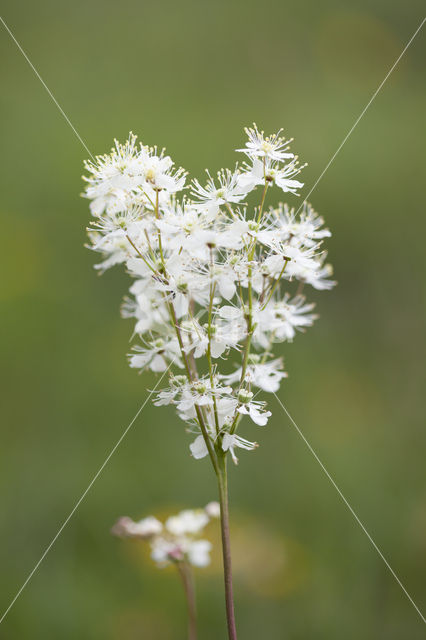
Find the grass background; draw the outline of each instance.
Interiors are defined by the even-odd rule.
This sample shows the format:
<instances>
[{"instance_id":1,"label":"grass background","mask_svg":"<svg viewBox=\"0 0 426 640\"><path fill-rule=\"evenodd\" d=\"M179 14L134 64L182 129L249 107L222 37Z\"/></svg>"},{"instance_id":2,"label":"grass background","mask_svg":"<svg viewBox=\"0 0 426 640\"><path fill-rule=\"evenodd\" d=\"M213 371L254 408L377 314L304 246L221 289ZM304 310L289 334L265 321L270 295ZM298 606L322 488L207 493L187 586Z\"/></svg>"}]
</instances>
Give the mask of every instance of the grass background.
<instances>
[{"instance_id":1,"label":"grass background","mask_svg":"<svg viewBox=\"0 0 426 640\"><path fill-rule=\"evenodd\" d=\"M310 163L304 173L306 194L423 17L422 2L303 0L297 4L277 0L114 2L109 0L16 2L4 0L3 17L93 153L103 153L132 130L148 144L165 145L175 160L200 179L205 167L232 166L243 140L242 127L254 121L271 133L282 125L302 160ZM420 34L310 198L334 233L328 247L340 286L318 297L321 319L308 333L282 348L290 377L281 388L282 399L420 607L426 607L425 374L424 203L425 33ZM1 542L0 607L4 610L140 405L153 381L150 375L137 376L125 363L131 324L119 318L119 305L128 280L118 269L99 279L92 268L96 257L84 248L88 203L80 198L82 162L87 155L4 29L0 31L2 148L1 195L1 401L2 443L0 458ZM271 400L274 413L256 453L241 455L239 468L231 470L236 606L241 637L314 640L424 638L424 625L284 415ZM216 496L208 463L193 461L188 454L188 438L173 411L148 405L0 628L0 638L121 639L181 640L186 623L175 573L154 571L142 550L110 538L109 527L120 514L137 516L202 505ZM220 564L216 556L211 568L198 574L201 639L225 638Z\"/></svg>"}]
</instances>

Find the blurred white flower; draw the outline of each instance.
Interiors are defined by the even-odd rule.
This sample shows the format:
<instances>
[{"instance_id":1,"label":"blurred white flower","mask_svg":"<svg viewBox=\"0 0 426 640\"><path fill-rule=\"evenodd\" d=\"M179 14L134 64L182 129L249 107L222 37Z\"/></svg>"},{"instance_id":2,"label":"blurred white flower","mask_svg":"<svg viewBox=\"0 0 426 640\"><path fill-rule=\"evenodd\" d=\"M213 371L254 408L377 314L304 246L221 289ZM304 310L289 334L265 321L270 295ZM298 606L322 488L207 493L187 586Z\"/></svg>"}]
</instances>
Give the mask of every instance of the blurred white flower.
<instances>
[{"instance_id":1,"label":"blurred white flower","mask_svg":"<svg viewBox=\"0 0 426 640\"><path fill-rule=\"evenodd\" d=\"M209 521L208 514L202 510L197 511L195 510L186 510L179 513L178 515L169 517L165 524L168 531L175 535L194 534L199 532L206 526Z\"/></svg>"},{"instance_id":2,"label":"blurred white flower","mask_svg":"<svg viewBox=\"0 0 426 640\"><path fill-rule=\"evenodd\" d=\"M130 537L148 539L158 535L163 531L163 524L153 516L149 516L135 523L131 518L125 517L120 518L114 526L111 531L113 534L119 537Z\"/></svg>"},{"instance_id":3,"label":"blurred white flower","mask_svg":"<svg viewBox=\"0 0 426 640\"><path fill-rule=\"evenodd\" d=\"M210 521L220 515L220 508L217 502L209 502L204 509L190 510L185 510L174 516L169 517L164 525L153 516L149 516L137 522L128 517L121 517L111 529L111 533L117 537L147 540L151 548L151 557L158 566L163 567L171 563L179 563L184 562L197 567L206 567L210 561L210 553L212 546L208 540L200 539L199 535Z\"/></svg>"},{"instance_id":4,"label":"blurred white flower","mask_svg":"<svg viewBox=\"0 0 426 640\"><path fill-rule=\"evenodd\" d=\"M206 540L197 540L190 543L186 551L188 557L189 563L194 566L202 568L208 566L210 563L210 552L212 548L212 544Z\"/></svg>"},{"instance_id":5,"label":"blurred white flower","mask_svg":"<svg viewBox=\"0 0 426 640\"><path fill-rule=\"evenodd\" d=\"M210 518L219 518L220 516L220 506L219 502L215 501L211 501L205 506L205 510L207 514Z\"/></svg>"}]
</instances>

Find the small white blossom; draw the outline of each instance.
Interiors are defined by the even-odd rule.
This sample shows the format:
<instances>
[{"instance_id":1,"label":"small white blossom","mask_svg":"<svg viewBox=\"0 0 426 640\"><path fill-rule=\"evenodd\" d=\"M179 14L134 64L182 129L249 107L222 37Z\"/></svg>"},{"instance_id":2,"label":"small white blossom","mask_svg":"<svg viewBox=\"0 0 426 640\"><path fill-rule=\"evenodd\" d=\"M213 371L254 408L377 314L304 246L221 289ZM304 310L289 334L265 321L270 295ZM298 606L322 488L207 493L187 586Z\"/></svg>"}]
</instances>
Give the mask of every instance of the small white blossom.
<instances>
[{"instance_id":1,"label":"small white blossom","mask_svg":"<svg viewBox=\"0 0 426 640\"><path fill-rule=\"evenodd\" d=\"M252 158L260 157L267 158L276 161L281 161L294 157L294 153L288 153L289 145L293 140L287 140L283 137L280 137L281 129L277 133L269 136L265 136L263 131L259 132L255 123L252 128L244 128L249 139L246 144L245 148L236 150L242 152Z\"/></svg>"},{"instance_id":2,"label":"small white blossom","mask_svg":"<svg viewBox=\"0 0 426 640\"><path fill-rule=\"evenodd\" d=\"M293 160L288 164L282 167L273 162L265 162L255 159L250 167L248 164L240 175L238 180L240 188L250 190L254 189L258 185L262 185L274 183L284 191L297 195L297 190L303 187L303 183L293 179L293 176L298 175L304 167L299 165L298 160Z\"/></svg>"},{"instance_id":3,"label":"small white blossom","mask_svg":"<svg viewBox=\"0 0 426 640\"><path fill-rule=\"evenodd\" d=\"M268 418L272 415L270 411L264 411L264 405L265 403L252 400L253 392L251 392L240 390L238 397L241 404L237 409L238 413L250 416L254 423L260 426L264 426L267 424Z\"/></svg>"},{"instance_id":4,"label":"small white blossom","mask_svg":"<svg viewBox=\"0 0 426 640\"><path fill-rule=\"evenodd\" d=\"M288 242L296 240L298 244L308 247L315 245L318 241L331 236L330 230L321 228L325 221L314 210L312 206L308 203L304 201L301 213L296 216L296 209L287 207L288 205L280 203L277 209L271 208L268 213L268 221L271 225L271 233L276 237L278 236L280 240Z\"/></svg>"},{"instance_id":5,"label":"small white blossom","mask_svg":"<svg viewBox=\"0 0 426 640\"><path fill-rule=\"evenodd\" d=\"M222 443L222 447L224 451L230 451L233 461L236 465L238 463L238 459L235 453L235 448L241 448L247 450L254 450L258 446L256 442L251 442L235 434L225 433L223 437Z\"/></svg>"},{"instance_id":6,"label":"small white blossom","mask_svg":"<svg viewBox=\"0 0 426 640\"><path fill-rule=\"evenodd\" d=\"M179 347L177 339L173 338L166 341L160 336L145 347L138 345L133 347L135 353L129 355L130 367L134 368L143 369L147 367L155 372L161 372L166 370L172 361L181 367L183 366L179 357Z\"/></svg>"},{"instance_id":7,"label":"small white blossom","mask_svg":"<svg viewBox=\"0 0 426 640\"><path fill-rule=\"evenodd\" d=\"M223 169L217 173L218 187L207 170L208 180L206 186L202 187L198 180L193 180L192 194L198 202L211 211L217 211L221 205L229 203L237 203L246 197L248 192L242 189L239 182L239 175L238 171L232 172L228 169Z\"/></svg>"},{"instance_id":8,"label":"small white blossom","mask_svg":"<svg viewBox=\"0 0 426 640\"><path fill-rule=\"evenodd\" d=\"M251 362L247 367L244 377L244 381L257 387L264 391L273 393L278 391L282 379L287 377L287 373L282 370L282 360L278 359L267 362L260 362L260 357L255 354L251 357ZM240 367L231 374L222 376L222 380L227 384L231 385L241 380L242 372L242 367Z\"/></svg>"}]
</instances>

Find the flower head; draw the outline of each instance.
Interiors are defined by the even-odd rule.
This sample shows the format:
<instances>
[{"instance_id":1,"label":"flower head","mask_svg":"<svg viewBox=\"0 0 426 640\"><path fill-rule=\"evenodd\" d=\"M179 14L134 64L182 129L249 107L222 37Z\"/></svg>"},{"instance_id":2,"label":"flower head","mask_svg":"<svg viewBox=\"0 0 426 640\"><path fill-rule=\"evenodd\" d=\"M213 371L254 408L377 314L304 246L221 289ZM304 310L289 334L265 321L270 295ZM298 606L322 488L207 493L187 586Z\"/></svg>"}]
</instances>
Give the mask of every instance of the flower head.
<instances>
[{"instance_id":1,"label":"flower head","mask_svg":"<svg viewBox=\"0 0 426 640\"><path fill-rule=\"evenodd\" d=\"M275 188L289 196L296 196L304 184L298 180L303 167L280 132L267 136L255 126L246 130L248 141L239 151L245 154L246 161L232 170L223 168L214 178L208 171L206 184L192 179L190 197L182 195L186 181L186 172L175 167L171 157L156 148L137 143L132 133L124 144L116 143L111 153L86 163L88 174L84 196L91 201L92 222L89 234L92 249L101 254L102 259L97 268L102 271L117 264L124 264L133 282L122 306L122 316L134 320L134 342L129 358L130 367L170 376L169 385L157 392L154 401L155 405L173 404L191 436L190 452L194 460L210 456L213 461L228 453L236 461L236 448L252 451L257 445L241 436L247 417L258 426L266 426L271 413L260 393L276 393L287 375L283 370L282 359L274 354L275 344L291 341L315 322L314 306L301 294L308 285L318 290L330 289L335 284L322 243L331 235L323 220L306 201L298 207L270 201ZM206 516L193 514L173 517L165 529L170 525L174 531L203 521ZM168 557L170 539L156 541L156 557ZM258 204L251 207L246 197L259 186ZM130 522L124 521L117 527L125 535L134 530Z\"/></svg>"}]
</instances>

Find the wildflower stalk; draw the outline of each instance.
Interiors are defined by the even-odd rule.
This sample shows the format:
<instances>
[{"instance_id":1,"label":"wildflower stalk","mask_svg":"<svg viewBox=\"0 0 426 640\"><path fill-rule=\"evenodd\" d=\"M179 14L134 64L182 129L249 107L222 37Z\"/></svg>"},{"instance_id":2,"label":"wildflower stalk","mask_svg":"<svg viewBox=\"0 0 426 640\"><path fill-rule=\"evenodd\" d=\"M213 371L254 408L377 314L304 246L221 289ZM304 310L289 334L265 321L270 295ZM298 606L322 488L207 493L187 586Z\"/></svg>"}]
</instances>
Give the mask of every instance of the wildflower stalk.
<instances>
[{"instance_id":1,"label":"wildflower stalk","mask_svg":"<svg viewBox=\"0 0 426 640\"><path fill-rule=\"evenodd\" d=\"M223 557L224 577L226 610L228 631L229 640L237 640L237 635L234 608L233 590L232 567L230 539L229 512L228 489L227 468L226 455L222 452L218 452L218 461L219 471L217 475L219 492L219 499L221 510L221 529Z\"/></svg>"},{"instance_id":2,"label":"wildflower stalk","mask_svg":"<svg viewBox=\"0 0 426 640\"><path fill-rule=\"evenodd\" d=\"M229 640L236 640L232 582L227 471L226 462L229 454L235 464L239 462L234 449L253 450L259 445L236 434L244 415L260 426L265 426L272 412L265 410L265 401L256 400L255 389L274 394L285 375L281 358L273 359L272 343L288 341L314 322L313 304L305 303L300 288L292 298L293 281L319 289L330 289L335 283L328 279L333 272L320 245L331 233L322 227L323 221L306 202L297 211L281 203L275 208L266 208L266 198L272 188L277 187L285 193L297 195L303 184L295 179L303 167L289 148L290 142L278 133L267 136L255 126L246 130L248 139L244 148L239 149L249 160L242 165L219 171L216 180L209 174L206 186L193 179L190 198L175 196L185 189L186 172L175 168L172 159L154 147L138 146L132 133L124 145L116 142L111 154L97 157L95 161L86 163L89 174L85 196L91 200L91 208L95 221L89 232L93 249L102 253L105 259L97 268L104 270L116 264L125 264L134 281L131 290L132 297L123 304L123 316L137 318L136 331L142 341L130 355L130 366L141 369L148 367L154 372L166 371L173 363L187 375L171 375L170 388L159 391L155 405L174 404L188 431L197 435L189 448L194 459L210 457L217 478L220 500L225 590ZM261 187L260 204L251 211L242 203L257 187ZM230 373L221 370L221 362L231 359L234 351L238 351L239 367ZM190 588L187 574L182 573L186 588ZM204 358L204 365L197 369L199 358Z\"/></svg>"},{"instance_id":3,"label":"wildflower stalk","mask_svg":"<svg viewBox=\"0 0 426 640\"><path fill-rule=\"evenodd\" d=\"M188 622L188 640L197 640L196 608L194 583L192 570L188 563L183 561L177 563L177 567L181 580L185 596L187 606Z\"/></svg>"}]
</instances>

